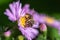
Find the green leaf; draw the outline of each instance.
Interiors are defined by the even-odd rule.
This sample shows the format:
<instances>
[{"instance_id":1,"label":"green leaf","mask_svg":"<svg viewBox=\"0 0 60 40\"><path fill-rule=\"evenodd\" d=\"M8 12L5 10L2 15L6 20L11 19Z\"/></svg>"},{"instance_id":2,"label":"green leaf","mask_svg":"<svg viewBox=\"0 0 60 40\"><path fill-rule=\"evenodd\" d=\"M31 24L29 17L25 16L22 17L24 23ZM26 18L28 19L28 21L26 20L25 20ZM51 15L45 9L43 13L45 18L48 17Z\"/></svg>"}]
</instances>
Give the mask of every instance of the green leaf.
<instances>
[{"instance_id":1,"label":"green leaf","mask_svg":"<svg viewBox=\"0 0 60 40\"><path fill-rule=\"evenodd\" d=\"M37 39L38 40L46 40L46 36L48 35L44 36L41 34L40 34Z\"/></svg>"},{"instance_id":2,"label":"green leaf","mask_svg":"<svg viewBox=\"0 0 60 40\"><path fill-rule=\"evenodd\" d=\"M47 35L50 40L54 40L58 38L58 30L54 28L50 27L48 27L48 31Z\"/></svg>"}]
</instances>

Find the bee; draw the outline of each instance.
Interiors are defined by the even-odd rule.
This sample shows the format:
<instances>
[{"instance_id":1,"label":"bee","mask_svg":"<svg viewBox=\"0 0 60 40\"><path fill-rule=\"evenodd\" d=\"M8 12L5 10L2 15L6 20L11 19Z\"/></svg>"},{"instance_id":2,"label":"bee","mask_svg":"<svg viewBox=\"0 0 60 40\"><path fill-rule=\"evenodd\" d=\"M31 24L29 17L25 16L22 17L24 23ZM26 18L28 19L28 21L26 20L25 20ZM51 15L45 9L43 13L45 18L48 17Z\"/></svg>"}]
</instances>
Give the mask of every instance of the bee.
<instances>
[{"instance_id":1,"label":"bee","mask_svg":"<svg viewBox=\"0 0 60 40\"><path fill-rule=\"evenodd\" d=\"M33 26L34 22L34 20L33 19L29 19L26 23L26 26L29 27Z\"/></svg>"},{"instance_id":2,"label":"bee","mask_svg":"<svg viewBox=\"0 0 60 40\"><path fill-rule=\"evenodd\" d=\"M28 14L26 14L26 25L24 26L31 27L34 23L34 21L32 15Z\"/></svg>"}]
</instances>

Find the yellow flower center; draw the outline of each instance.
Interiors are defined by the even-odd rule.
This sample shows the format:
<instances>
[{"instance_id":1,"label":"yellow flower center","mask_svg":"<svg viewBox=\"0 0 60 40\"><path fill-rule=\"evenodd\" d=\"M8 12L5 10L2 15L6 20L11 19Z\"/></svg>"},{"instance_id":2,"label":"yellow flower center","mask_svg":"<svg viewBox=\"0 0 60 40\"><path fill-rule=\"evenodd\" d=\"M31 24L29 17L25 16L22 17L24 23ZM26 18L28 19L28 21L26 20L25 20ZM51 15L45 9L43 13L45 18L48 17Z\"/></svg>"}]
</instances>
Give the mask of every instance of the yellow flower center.
<instances>
[{"instance_id":1,"label":"yellow flower center","mask_svg":"<svg viewBox=\"0 0 60 40\"><path fill-rule=\"evenodd\" d=\"M24 27L28 26L32 26L33 22L31 15L27 14L25 16L21 17L20 17L19 21L21 26Z\"/></svg>"},{"instance_id":2,"label":"yellow flower center","mask_svg":"<svg viewBox=\"0 0 60 40\"><path fill-rule=\"evenodd\" d=\"M54 19L50 17L45 17L45 21L50 24L52 24L54 21Z\"/></svg>"},{"instance_id":3,"label":"yellow flower center","mask_svg":"<svg viewBox=\"0 0 60 40\"><path fill-rule=\"evenodd\" d=\"M25 16L20 18L20 23L23 28L25 25L26 20Z\"/></svg>"}]
</instances>

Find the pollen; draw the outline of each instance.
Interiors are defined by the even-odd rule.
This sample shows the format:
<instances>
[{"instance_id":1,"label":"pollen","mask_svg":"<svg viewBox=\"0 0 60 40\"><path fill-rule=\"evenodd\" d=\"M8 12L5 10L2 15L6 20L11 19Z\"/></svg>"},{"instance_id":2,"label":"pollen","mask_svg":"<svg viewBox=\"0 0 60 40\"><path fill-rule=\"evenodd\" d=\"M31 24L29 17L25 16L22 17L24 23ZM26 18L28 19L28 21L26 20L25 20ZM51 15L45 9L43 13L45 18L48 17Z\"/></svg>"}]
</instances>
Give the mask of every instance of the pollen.
<instances>
[{"instance_id":1,"label":"pollen","mask_svg":"<svg viewBox=\"0 0 60 40\"><path fill-rule=\"evenodd\" d=\"M25 16L20 18L20 23L22 27L24 27L26 22L26 20Z\"/></svg>"}]
</instances>

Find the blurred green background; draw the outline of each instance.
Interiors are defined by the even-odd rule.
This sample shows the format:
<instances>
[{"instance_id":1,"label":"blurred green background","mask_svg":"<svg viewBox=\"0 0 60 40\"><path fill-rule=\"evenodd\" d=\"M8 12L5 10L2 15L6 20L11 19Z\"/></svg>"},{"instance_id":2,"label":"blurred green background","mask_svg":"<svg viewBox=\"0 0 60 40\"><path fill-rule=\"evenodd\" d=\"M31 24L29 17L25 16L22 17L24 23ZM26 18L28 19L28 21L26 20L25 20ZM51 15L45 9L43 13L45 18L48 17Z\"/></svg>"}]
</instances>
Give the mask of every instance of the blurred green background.
<instances>
[{"instance_id":1,"label":"blurred green background","mask_svg":"<svg viewBox=\"0 0 60 40\"><path fill-rule=\"evenodd\" d=\"M30 4L30 7L32 9L33 7L38 12L43 14L49 15L49 16L54 17L55 19L60 20L60 1L59 0L21 0L22 6L27 3ZM0 31L2 31L2 28L3 26L8 26L9 24L12 24L13 25L13 23L11 21L8 20L8 17L4 15L4 12L6 8L9 8L9 5L11 3L18 0L0 0ZM51 40L56 37L57 38L58 37L57 30L53 28L48 27L48 36L50 38L52 36ZM38 40L39 40L39 37ZM51 30L52 29L52 30ZM51 35L50 34L51 34ZM50 36L49 35L50 35Z\"/></svg>"}]
</instances>

